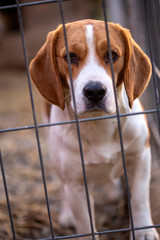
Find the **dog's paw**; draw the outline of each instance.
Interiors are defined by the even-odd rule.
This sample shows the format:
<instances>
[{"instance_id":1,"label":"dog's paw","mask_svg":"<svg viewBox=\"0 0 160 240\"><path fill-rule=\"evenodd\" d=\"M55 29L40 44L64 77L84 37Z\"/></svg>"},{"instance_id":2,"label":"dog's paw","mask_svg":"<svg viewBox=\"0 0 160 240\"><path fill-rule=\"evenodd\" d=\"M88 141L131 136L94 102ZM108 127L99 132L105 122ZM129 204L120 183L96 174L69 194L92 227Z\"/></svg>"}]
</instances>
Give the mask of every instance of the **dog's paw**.
<instances>
[{"instance_id":1,"label":"dog's paw","mask_svg":"<svg viewBox=\"0 0 160 240\"><path fill-rule=\"evenodd\" d=\"M64 211L62 211L59 217L59 222L61 226L66 227L74 227L74 219L72 213L68 210L69 211L66 210Z\"/></svg>"},{"instance_id":2,"label":"dog's paw","mask_svg":"<svg viewBox=\"0 0 160 240\"><path fill-rule=\"evenodd\" d=\"M146 229L144 230L139 230L135 231L135 239L138 240L160 240L159 236L156 230L157 229ZM131 240L133 240L132 236L130 239Z\"/></svg>"}]
</instances>

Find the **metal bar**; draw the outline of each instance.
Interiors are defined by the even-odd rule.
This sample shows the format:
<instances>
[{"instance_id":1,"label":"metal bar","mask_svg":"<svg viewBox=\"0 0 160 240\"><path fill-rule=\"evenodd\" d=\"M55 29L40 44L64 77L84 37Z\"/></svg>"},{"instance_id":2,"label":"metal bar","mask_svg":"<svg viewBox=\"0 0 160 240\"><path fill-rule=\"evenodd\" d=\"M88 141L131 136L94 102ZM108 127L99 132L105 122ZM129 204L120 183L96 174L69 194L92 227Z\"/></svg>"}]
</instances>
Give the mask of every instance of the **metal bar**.
<instances>
[{"instance_id":1,"label":"metal bar","mask_svg":"<svg viewBox=\"0 0 160 240\"><path fill-rule=\"evenodd\" d=\"M37 143L38 150L40 163L41 167L42 178L44 187L45 196L47 208L49 220L52 239L53 240L55 239L54 234L54 230L53 228L51 214L50 209L48 196L47 187L46 181L44 168L42 155L40 141L38 129L37 124L36 114L35 109L33 96L31 82L29 71L27 53L26 46L24 36L24 32L22 19L21 12L19 5L19 0L16 0L17 6L17 11L19 24L21 36L23 49L24 56L27 73L28 85L29 89L30 97L31 102L33 119L35 128L35 132Z\"/></svg>"},{"instance_id":2,"label":"metal bar","mask_svg":"<svg viewBox=\"0 0 160 240\"><path fill-rule=\"evenodd\" d=\"M36 127L33 125L29 125L31 126L25 126L13 128L3 129L0 130L0 134L2 133L15 131L28 130L33 129ZM157 113L157 109L152 109L154 110L148 110L141 112L127 113L123 114L119 114L119 117L128 117L137 115L146 114L150 114ZM86 118L82 119L78 119L79 122L86 122L91 121L104 120L113 118L117 118L117 115L110 115L101 117ZM53 126L69 124L75 124L76 122L76 120L70 120L72 121L59 122L55 123L41 124L37 124L37 127L40 128Z\"/></svg>"},{"instance_id":3,"label":"metal bar","mask_svg":"<svg viewBox=\"0 0 160 240\"><path fill-rule=\"evenodd\" d=\"M108 50L110 62L111 71L113 83L114 94L115 98L116 107L117 117L117 121L119 133L120 144L121 148L121 153L123 165L125 181L128 200L128 204L130 217L130 221L132 232L132 234L133 240L135 240L135 235L134 226L132 210L131 203L130 191L129 187L128 178L127 170L126 166L125 155L123 141L122 133L121 128L120 118L117 96L116 89L116 85L114 75L113 65L112 58L111 48L109 34L107 19L107 15L106 10L105 0L102 0L102 7L104 16L106 32L108 45Z\"/></svg>"},{"instance_id":4,"label":"metal bar","mask_svg":"<svg viewBox=\"0 0 160 240\"><path fill-rule=\"evenodd\" d=\"M91 231L92 235L92 239L95 240L95 236L93 222L91 208L89 193L87 181L87 178L85 168L84 158L82 145L80 131L79 123L78 118L76 103L74 91L72 75L71 65L69 53L67 37L65 25L64 13L63 8L62 0L60 0L60 9L61 17L63 25L63 30L65 42L67 54L67 58L69 71L70 80L72 93L74 108L75 118L76 122L77 134L79 146L80 154L81 158L81 162L82 166L83 176L85 187L86 197L87 201L88 211L90 223Z\"/></svg>"},{"instance_id":5,"label":"metal bar","mask_svg":"<svg viewBox=\"0 0 160 240\"><path fill-rule=\"evenodd\" d=\"M155 99L157 110L157 115L158 123L159 135L160 133L160 109L159 111L160 107L160 98L158 88L157 79L154 69L154 65L153 48L153 44L152 42L150 30L151 28L149 20L149 17L148 17L150 13L150 11L147 6L147 2L148 1L144 0L144 4L145 16L147 29L147 33L149 45L149 48L151 61L153 72L152 70L153 82L155 95Z\"/></svg>"},{"instance_id":6,"label":"metal bar","mask_svg":"<svg viewBox=\"0 0 160 240\"><path fill-rule=\"evenodd\" d=\"M114 233L127 232L131 231L131 228L121 228L123 229L117 229L111 230L101 231L94 234L98 235L104 235ZM80 237L84 237L91 236L91 234L74 234L72 235L63 236L59 237L56 237L55 240L68 239L76 238ZM139 230L154 228L159 228L160 226L160 224L158 225L145 226L141 227L136 227L133 229L138 231ZM51 238L44 238L46 239L42 238L44 239L36 239L39 240L51 240Z\"/></svg>"},{"instance_id":7,"label":"metal bar","mask_svg":"<svg viewBox=\"0 0 160 240\"><path fill-rule=\"evenodd\" d=\"M19 7L25 7L39 5L51 3L59 2L59 0L45 0L41 1L38 1L26 3L19 3ZM2 7L1 5L0 10L3 10L13 8L17 8L17 5L15 4L13 5L7 5ZM70 0L62 0L65 1L72 1Z\"/></svg>"},{"instance_id":8,"label":"metal bar","mask_svg":"<svg viewBox=\"0 0 160 240\"><path fill-rule=\"evenodd\" d=\"M160 13L159 15L160 11L160 1L159 0L155 0L156 16L156 18L158 29L158 33L160 37Z\"/></svg>"},{"instance_id":9,"label":"metal bar","mask_svg":"<svg viewBox=\"0 0 160 240\"><path fill-rule=\"evenodd\" d=\"M14 226L12 215L11 207L9 197L8 191L7 184L5 176L5 172L3 164L2 155L0 150L0 164L1 168L2 176L4 187L6 199L7 205L9 216L11 226L12 232L13 240L16 240L16 236Z\"/></svg>"}]
</instances>

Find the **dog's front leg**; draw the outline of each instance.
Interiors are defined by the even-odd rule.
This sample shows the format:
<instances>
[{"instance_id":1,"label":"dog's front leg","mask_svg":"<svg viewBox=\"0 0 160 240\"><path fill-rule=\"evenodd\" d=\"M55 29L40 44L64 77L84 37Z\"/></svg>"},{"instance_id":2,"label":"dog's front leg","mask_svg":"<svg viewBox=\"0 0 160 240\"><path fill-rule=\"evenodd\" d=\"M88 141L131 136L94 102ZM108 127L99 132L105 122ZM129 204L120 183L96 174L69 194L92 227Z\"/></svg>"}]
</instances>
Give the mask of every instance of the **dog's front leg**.
<instances>
[{"instance_id":1,"label":"dog's front leg","mask_svg":"<svg viewBox=\"0 0 160 240\"><path fill-rule=\"evenodd\" d=\"M131 164L130 165L129 179L130 181L131 179L131 200L133 215L134 227L140 227L153 225L151 214L150 205L149 195L150 189L150 182L151 162L151 158L150 147L145 147L141 154L137 157L137 156L133 159ZM140 230L136 230L135 233L136 240L158 240L159 238L157 232L154 228L150 228L148 229ZM132 240L132 232L131 235L130 239Z\"/></svg>"},{"instance_id":2,"label":"dog's front leg","mask_svg":"<svg viewBox=\"0 0 160 240\"><path fill-rule=\"evenodd\" d=\"M60 222L61 226L66 227L75 227L75 224L73 216L70 205L70 193L68 189L68 185L67 184L63 184L61 194L61 210L59 218L59 224Z\"/></svg>"},{"instance_id":3,"label":"dog's front leg","mask_svg":"<svg viewBox=\"0 0 160 240\"><path fill-rule=\"evenodd\" d=\"M68 184L66 185L67 189L67 200L72 212L74 220L74 224L76 228L78 234L82 234L91 233L91 227L88 210L87 203L87 201L84 186L80 185L72 184ZM94 232L95 230L95 226L94 207L94 201L92 195L90 195L90 202L92 214L92 222L93 220ZM90 236L85 239L89 240L92 240L92 237ZM98 240L98 236L95 236L95 239ZM80 238L78 239L84 239L84 237Z\"/></svg>"}]
</instances>

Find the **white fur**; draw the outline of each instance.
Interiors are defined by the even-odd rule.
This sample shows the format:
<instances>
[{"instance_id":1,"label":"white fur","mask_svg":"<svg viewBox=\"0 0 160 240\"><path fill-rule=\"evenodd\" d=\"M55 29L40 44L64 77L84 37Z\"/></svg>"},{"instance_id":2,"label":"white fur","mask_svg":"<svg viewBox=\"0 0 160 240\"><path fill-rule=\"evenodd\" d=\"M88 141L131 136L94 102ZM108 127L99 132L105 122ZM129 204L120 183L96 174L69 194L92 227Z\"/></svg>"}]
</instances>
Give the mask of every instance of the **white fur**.
<instances>
[{"instance_id":1,"label":"white fur","mask_svg":"<svg viewBox=\"0 0 160 240\"><path fill-rule=\"evenodd\" d=\"M55 169L63 183L62 206L62 212L60 218L61 224L66 225L72 224L76 226L78 233L89 233L91 230L90 226L82 173L81 162L77 137L76 124L67 124L65 125L60 125L49 128L50 134L49 142L51 159ZM107 119L109 120L93 121L80 123L80 128L83 151L89 189L94 228L96 229L94 217L94 200L92 194L92 188L95 184L98 185L106 184L107 182L112 184L112 190L118 186L117 181L115 185L114 182L119 178L123 172L121 152L117 127L117 119ZM150 147L146 145L148 130L144 115L139 115L121 118L121 126L122 130L125 154L128 169L128 173L131 189L134 223L136 227L153 225L150 211L149 196L150 166L151 157L150 156ZM83 114L79 117L90 117L106 115L104 112L98 113L84 113L85 109L85 104L83 98L83 89L86 83L90 81L99 81L105 85L107 89L107 98L105 102L106 108L108 113L115 113L116 111L111 77L107 73L106 71L97 61L93 35L93 26L89 25L86 28L86 34L87 44L89 51L87 58L86 64L80 72L74 82L75 95L78 114ZM64 112L56 106L52 106L50 121L52 122L66 121L74 119L73 100L71 96L71 103L67 99ZM130 110L124 86L122 85L117 91L120 113L141 111L142 110L138 99L134 101L133 109ZM136 236L136 240L158 240L159 238L155 229L140 230L135 232ZM107 192L108 196L111 193ZM86 239L93 239L89 237Z\"/></svg>"}]
</instances>

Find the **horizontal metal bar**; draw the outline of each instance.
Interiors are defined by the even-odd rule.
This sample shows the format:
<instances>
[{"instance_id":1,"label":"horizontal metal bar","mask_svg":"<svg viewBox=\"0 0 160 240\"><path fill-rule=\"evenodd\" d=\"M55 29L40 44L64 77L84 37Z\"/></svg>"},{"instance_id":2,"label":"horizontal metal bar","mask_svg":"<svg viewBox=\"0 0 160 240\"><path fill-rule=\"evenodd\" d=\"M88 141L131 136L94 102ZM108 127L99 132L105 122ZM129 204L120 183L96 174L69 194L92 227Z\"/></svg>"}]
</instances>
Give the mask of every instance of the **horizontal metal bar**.
<instances>
[{"instance_id":1,"label":"horizontal metal bar","mask_svg":"<svg viewBox=\"0 0 160 240\"><path fill-rule=\"evenodd\" d=\"M120 229L116 229L103 231L97 232L95 232L95 235L101 235L115 233L123 232L127 232L133 230L130 228L124 228ZM76 234L59 237L54 238L57 240L64 239L69 239L73 238L84 237L91 236L91 233L86 233L88 234ZM136 227L133 229L138 231L139 230L154 228L160 228L160 224L156 224L158 225L153 225L140 227ZM44 238L42 239L36 239L39 240L51 240L51 238Z\"/></svg>"},{"instance_id":2,"label":"horizontal metal bar","mask_svg":"<svg viewBox=\"0 0 160 240\"><path fill-rule=\"evenodd\" d=\"M35 5L47 4L50 3L58 2L61 0L44 0L42 1L38 1L26 3L23 3L19 4L19 7L36 6ZM2 7L1 5L0 10L10 9L13 8L17 8L17 5L15 4L13 5L7 5ZM70 1L68 0L62 0L65 1Z\"/></svg>"},{"instance_id":3,"label":"horizontal metal bar","mask_svg":"<svg viewBox=\"0 0 160 240\"><path fill-rule=\"evenodd\" d=\"M1 128L0 133L3 133L17 131L33 129L36 127L33 125L29 125L31 126L25 126L12 128L2 129ZM115 115L112 115L100 117L88 118L80 119L77 121L82 122L95 121L100 120L104 120L108 119L117 118L117 117L116 113ZM121 117L125 117L138 115L147 114L152 114L157 112L157 109L153 109L151 110L146 110L146 111L130 113L122 114L118 115ZM76 122L75 120L71 120L71 121L60 122L54 123L42 124L38 124L37 126L38 128L54 126L60 125L71 124L75 124Z\"/></svg>"},{"instance_id":4,"label":"horizontal metal bar","mask_svg":"<svg viewBox=\"0 0 160 240\"><path fill-rule=\"evenodd\" d=\"M131 228L126 228L122 229L118 229L112 230L108 230L100 232L97 232L98 235L109 234L110 233L114 233L123 232L130 231L133 229ZM160 224L156 224L158 225L153 225L138 227L134 227L134 230L139 231L137 230L141 230L153 228L160 228Z\"/></svg>"}]
</instances>

